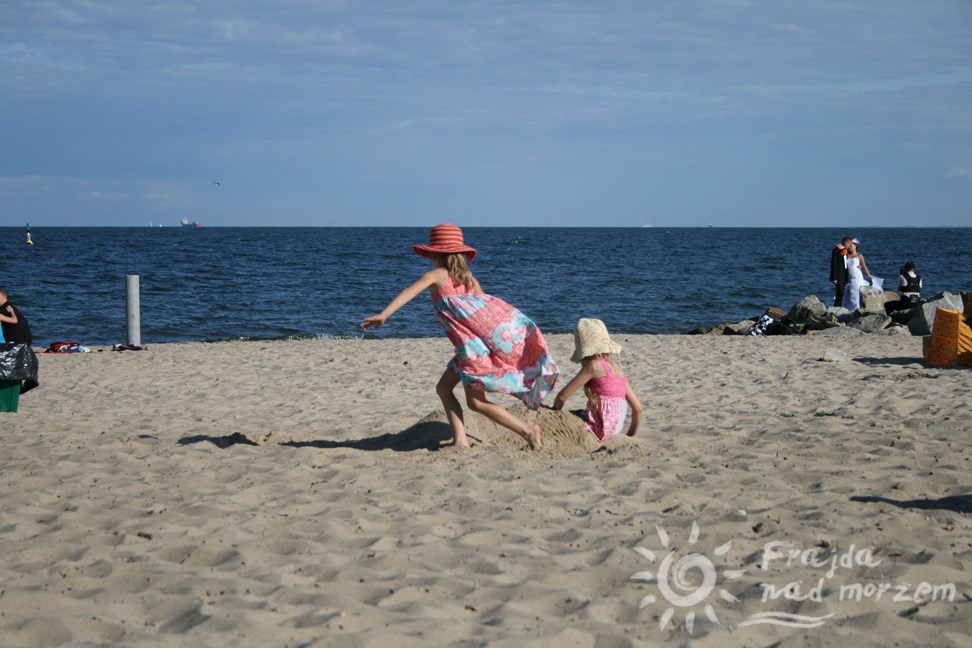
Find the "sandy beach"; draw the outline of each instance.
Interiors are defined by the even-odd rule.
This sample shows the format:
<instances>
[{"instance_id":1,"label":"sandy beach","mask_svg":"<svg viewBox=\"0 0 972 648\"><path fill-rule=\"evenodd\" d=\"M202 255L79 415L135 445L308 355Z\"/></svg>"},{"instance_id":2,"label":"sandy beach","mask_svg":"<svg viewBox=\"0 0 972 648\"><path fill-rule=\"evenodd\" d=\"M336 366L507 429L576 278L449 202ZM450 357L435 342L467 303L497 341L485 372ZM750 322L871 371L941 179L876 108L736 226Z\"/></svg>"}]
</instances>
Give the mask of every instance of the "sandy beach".
<instances>
[{"instance_id":1,"label":"sandy beach","mask_svg":"<svg viewBox=\"0 0 972 648\"><path fill-rule=\"evenodd\" d=\"M921 338L906 336L711 337L618 335L624 366L647 410L640 435L599 444L568 415L541 409L545 448L532 452L520 438L466 412L473 449L455 450L433 386L452 353L447 340L331 340L150 345L143 351L40 355L40 388L21 397L19 414L0 414L0 642L2 646L575 646L602 648L659 644L715 646L969 646L972 633L972 371L926 367L921 358ZM548 336L564 384L574 371L571 336ZM842 362L821 361L829 349L847 354ZM521 413L513 398L494 399ZM569 405L582 408L581 393Z\"/></svg>"}]
</instances>

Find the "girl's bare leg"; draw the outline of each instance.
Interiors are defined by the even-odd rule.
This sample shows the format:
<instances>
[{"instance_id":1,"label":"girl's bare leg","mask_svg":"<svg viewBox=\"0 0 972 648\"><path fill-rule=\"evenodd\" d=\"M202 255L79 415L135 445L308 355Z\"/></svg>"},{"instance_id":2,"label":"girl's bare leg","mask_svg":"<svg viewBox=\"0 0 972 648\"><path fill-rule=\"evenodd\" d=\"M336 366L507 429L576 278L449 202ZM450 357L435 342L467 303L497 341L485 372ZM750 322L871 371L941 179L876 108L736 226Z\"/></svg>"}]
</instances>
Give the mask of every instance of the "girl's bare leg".
<instances>
[{"instance_id":1,"label":"girl's bare leg","mask_svg":"<svg viewBox=\"0 0 972 648\"><path fill-rule=\"evenodd\" d=\"M465 387L466 400L470 409L487 417L499 424L513 431L528 441L531 447L535 449L542 447L540 426L536 424L529 424L515 417L504 408L487 400L484 390Z\"/></svg>"},{"instance_id":2,"label":"girl's bare leg","mask_svg":"<svg viewBox=\"0 0 972 648\"><path fill-rule=\"evenodd\" d=\"M436 386L436 391L442 402L454 437L454 446L459 447L470 447L465 431L463 412L460 404L454 393L454 389L460 381L459 376L448 366Z\"/></svg>"}]
</instances>

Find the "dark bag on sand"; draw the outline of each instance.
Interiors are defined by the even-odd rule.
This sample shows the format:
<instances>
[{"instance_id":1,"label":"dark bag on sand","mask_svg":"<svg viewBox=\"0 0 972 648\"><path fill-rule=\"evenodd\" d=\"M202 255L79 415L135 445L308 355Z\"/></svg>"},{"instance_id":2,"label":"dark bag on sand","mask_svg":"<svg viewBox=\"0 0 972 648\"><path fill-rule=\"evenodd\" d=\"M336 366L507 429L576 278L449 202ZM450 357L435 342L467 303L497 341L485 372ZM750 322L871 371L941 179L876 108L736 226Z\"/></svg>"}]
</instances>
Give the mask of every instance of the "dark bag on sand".
<instances>
[{"instance_id":1,"label":"dark bag on sand","mask_svg":"<svg viewBox=\"0 0 972 648\"><path fill-rule=\"evenodd\" d=\"M26 389L22 388L22 392L37 386L38 372L38 360L31 346L26 344L0 343L0 380L24 381Z\"/></svg>"}]
</instances>

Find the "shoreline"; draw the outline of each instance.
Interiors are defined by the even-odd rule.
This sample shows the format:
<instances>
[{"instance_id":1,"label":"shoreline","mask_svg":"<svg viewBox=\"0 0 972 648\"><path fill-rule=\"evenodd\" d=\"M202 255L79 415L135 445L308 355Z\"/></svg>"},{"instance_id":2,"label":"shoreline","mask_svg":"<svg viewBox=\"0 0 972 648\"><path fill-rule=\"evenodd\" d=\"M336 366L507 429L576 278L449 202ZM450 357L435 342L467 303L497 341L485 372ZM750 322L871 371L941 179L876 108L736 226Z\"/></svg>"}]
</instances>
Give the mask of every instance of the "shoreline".
<instances>
[{"instance_id":1,"label":"shoreline","mask_svg":"<svg viewBox=\"0 0 972 648\"><path fill-rule=\"evenodd\" d=\"M41 355L40 388L22 396L19 413L2 416L0 539L0 634L6 645L228 646L233 645L459 645L464 642L498 645L697 643L722 646L785 645L962 645L972 633L972 581L968 482L971 391L966 370L926 367L919 337L617 335L622 363L646 409L640 437L587 446L562 430L545 429L545 449L533 452L512 432L491 430L467 412L477 445L465 452L447 446L448 428L434 417L440 406L433 387L453 351L445 338L149 344L145 351ZM641 570L658 571L667 552L657 528L665 529L669 551L696 550L719 569L718 587L707 600L721 624L709 622L702 605L669 605L656 583L631 578ZM842 587L856 584L955 584L957 599L916 604L883 599L838 600ZM839 558L850 547L871 547L880 567L857 564L834 571L766 555L766 545L777 542ZM763 611L830 618L813 629L741 624ZM823 578L822 601L764 600L764 586L799 583L805 595ZM573 375L571 335L545 335L561 370L558 388ZM821 362L828 348L844 352L845 362ZM645 547L657 557L653 564L634 549ZM739 600L735 604L717 596L720 587ZM737 579L724 579L725 569L745 572ZM696 612L692 634L685 625L689 611ZM675 612L663 630L666 606Z\"/></svg>"}]
</instances>

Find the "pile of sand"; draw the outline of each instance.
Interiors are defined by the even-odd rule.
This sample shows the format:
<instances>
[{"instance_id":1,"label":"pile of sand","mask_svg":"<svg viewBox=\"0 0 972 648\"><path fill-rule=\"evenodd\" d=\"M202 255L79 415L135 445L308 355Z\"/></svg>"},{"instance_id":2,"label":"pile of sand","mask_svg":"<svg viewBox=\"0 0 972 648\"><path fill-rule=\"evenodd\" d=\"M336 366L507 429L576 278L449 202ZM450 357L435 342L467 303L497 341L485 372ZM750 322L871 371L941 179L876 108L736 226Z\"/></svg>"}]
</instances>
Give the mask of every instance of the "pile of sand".
<instances>
[{"instance_id":1,"label":"pile of sand","mask_svg":"<svg viewBox=\"0 0 972 648\"><path fill-rule=\"evenodd\" d=\"M585 429L583 420L569 412L543 408L533 412L520 403L507 408L511 413L522 420L539 423L542 433L542 454L551 456L570 457L585 455L601 448L601 444ZM469 440L473 447L507 450L529 449L527 443L517 434L481 415L464 409L464 419ZM437 444L451 444L452 436L445 413L441 408L430 412L403 434L419 447L435 448Z\"/></svg>"}]
</instances>

